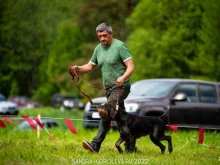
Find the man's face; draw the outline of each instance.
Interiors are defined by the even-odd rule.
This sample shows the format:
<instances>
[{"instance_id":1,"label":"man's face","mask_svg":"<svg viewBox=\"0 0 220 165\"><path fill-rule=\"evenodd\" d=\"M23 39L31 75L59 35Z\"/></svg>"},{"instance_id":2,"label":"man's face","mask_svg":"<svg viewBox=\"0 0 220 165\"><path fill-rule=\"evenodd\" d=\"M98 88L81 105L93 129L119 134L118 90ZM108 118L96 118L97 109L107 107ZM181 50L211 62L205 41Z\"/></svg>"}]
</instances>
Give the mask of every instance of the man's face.
<instances>
[{"instance_id":1,"label":"man's face","mask_svg":"<svg viewBox=\"0 0 220 165\"><path fill-rule=\"evenodd\" d=\"M109 46L112 42L112 34L108 33L105 29L103 32L97 32L97 35L100 41L103 46Z\"/></svg>"}]
</instances>

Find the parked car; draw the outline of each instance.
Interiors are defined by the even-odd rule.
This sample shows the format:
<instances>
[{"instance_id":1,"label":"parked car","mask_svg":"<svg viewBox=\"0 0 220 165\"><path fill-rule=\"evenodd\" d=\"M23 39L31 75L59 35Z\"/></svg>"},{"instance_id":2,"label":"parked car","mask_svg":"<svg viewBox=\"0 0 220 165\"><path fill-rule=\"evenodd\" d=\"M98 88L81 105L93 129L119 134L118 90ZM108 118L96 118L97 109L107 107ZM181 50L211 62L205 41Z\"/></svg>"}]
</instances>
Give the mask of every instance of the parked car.
<instances>
[{"instance_id":1,"label":"parked car","mask_svg":"<svg viewBox=\"0 0 220 165\"><path fill-rule=\"evenodd\" d=\"M202 127L210 129L220 130L220 83L206 81L185 79L151 79L147 80L142 80L135 83L131 85L131 91L128 97L125 101L125 106L128 113L134 114L140 116L159 116L168 111L169 112L165 120L166 124L176 125L179 127L186 127L195 128ZM94 127L98 127L100 118L96 108L97 106L106 102L106 97L100 97L92 100L94 104L92 105L88 102L85 107L84 112L84 120L83 124L85 128L93 126Z\"/></svg>"},{"instance_id":2,"label":"parked car","mask_svg":"<svg viewBox=\"0 0 220 165\"><path fill-rule=\"evenodd\" d=\"M18 106L14 103L6 99L4 95L0 94L0 115L17 115L19 112Z\"/></svg>"},{"instance_id":3,"label":"parked car","mask_svg":"<svg viewBox=\"0 0 220 165\"><path fill-rule=\"evenodd\" d=\"M62 111L64 111L66 109L68 110L72 110L74 108L78 108L82 109L84 108L84 104L79 100L79 98L71 94L55 94L52 99L51 103L52 107L57 108L58 108Z\"/></svg>"},{"instance_id":4,"label":"parked car","mask_svg":"<svg viewBox=\"0 0 220 165\"><path fill-rule=\"evenodd\" d=\"M48 128L52 128L59 127L59 125L55 120L51 119L41 119L41 123L45 126L44 127ZM21 122L16 128L15 126L15 130L26 130L31 129L31 128L28 122L26 121ZM35 120L31 120L34 122L35 126L37 126L37 124Z\"/></svg>"},{"instance_id":5,"label":"parked car","mask_svg":"<svg viewBox=\"0 0 220 165\"><path fill-rule=\"evenodd\" d=\"M40 104L31 100L30 98L23 96L17 96L9 98L9 100L17 104L18 107L23 108L31 109L33 108L40 107Z\"/></svg>"}]
</instances>

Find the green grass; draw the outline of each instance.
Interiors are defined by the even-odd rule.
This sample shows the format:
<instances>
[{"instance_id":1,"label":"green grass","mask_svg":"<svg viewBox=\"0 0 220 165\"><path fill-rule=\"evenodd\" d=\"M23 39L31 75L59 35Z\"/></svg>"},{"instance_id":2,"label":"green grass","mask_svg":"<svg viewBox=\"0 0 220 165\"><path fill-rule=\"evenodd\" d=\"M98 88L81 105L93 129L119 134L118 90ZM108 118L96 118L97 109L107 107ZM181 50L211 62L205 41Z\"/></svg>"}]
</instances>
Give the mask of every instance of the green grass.
<instances>
[{"instance_id":1,"label":"green grass","mask_svg":"<svg viewBox=\"0 0 220 165\"><path fill-rule=\"evenodd\" d=\"M14 118L14 124L12 125L8 123L6 128L0 128L0 164L10 164L11 165L16 164L20 165L29 164L43 164L47 165L60 164L114 164L141 164L170 165L174 164L179 165L210 164L220 164L220 147L215 150L209 149L209 146L220 146L220 134L217 132L205 132L205 145L197 144L198 136L198 130L192 130L188 131L184 130L179 130L175 133L170 131L165 132L172 136L174 150L172 154L170 154L166 151L164 155L160 155L160 149L153 144L148 137L143 137L137 140L138 153L134 154L127 154L129 153L119 154L114 145L120 134L114 130L110 130L100 150L99 154L93 154L83 149L81 142L86 139L90 142L97 132L97 129L83 129L82 124L82 120L71 120L79 133L77 135L73 135L68 129L64 122L63 118L78 119L82 119L83 111L68 111L62 112L49 108L41 108L43 109L27 110L21 110L20 116L24 115L31 116L36 116L40 113L42 117L54 117L61 126L60 128L50 129L49 132L56 138L55 142L50 140L46 131L41 129L41 135L38 140L36 131L28 130L30 131L14 131L14 127L23 120L18 118ZM167 146L167 141L162 143Z\"/></svg>"}]
</instances>

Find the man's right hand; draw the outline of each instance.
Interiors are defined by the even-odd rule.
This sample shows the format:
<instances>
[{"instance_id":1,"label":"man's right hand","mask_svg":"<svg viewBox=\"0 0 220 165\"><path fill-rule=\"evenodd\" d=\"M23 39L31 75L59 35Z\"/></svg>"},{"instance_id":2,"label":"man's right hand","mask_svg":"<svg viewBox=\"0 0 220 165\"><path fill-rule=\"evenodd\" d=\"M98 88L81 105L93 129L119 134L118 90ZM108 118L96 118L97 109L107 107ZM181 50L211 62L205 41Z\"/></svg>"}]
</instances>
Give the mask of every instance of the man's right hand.
<instances>
[{"instance_id":1,"label":"man's right hand","mask_svg":"<svg viewBox=\"0 0 220 165\"><path fill-rule=\"evenodd\" d=\"M75 70L74 69L77 71L78 71L78 66L76 64L75 66L71 66L71 69Z\"/></svg>"},{"instance_id":2,"label":"man's right hand","mask_svg":"<svg viewBox=\"0 0 220 165\"><path fill-rule=\"evenodd\" d=\"M70 66L69 70L69 74L72 76L75 76L77 71L78 71L78 66L76 65L74 66Z\"/></svg>"}]
</instances>

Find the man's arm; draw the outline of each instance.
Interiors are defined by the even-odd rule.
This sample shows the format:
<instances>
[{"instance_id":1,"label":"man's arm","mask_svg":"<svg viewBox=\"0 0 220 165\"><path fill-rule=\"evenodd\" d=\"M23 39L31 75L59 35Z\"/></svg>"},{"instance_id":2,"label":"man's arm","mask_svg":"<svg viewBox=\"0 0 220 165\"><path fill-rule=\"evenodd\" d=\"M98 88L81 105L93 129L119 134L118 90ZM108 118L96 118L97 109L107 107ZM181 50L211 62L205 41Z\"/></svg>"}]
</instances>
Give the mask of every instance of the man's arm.
<instances>
[{"instance_id":1,"label":"man's arm","mask_svg":"<svg viewBox=\"0 0 220 165\"><path fill-rule=\"evenodd\" d=\"M126 80L131 76L134 71L134 65L132 59L130 59L124 62L127 68L124 74L116 80L116 83L119 85L117 86L122 86L125 80Z\"/></svg>"},{"instance_id":2,"label":"man's arm","mask_svg":"<svg viewBox=\"0 0 220 165\"><path fill-rule=\"evenodd\" d=\"M71 67L72 69L75 68L77 72L86 73L93 71L95 69L96 65L95 65L90 62L86 64L81 66L73 66Z\"/></svg>"}]
</instances>

